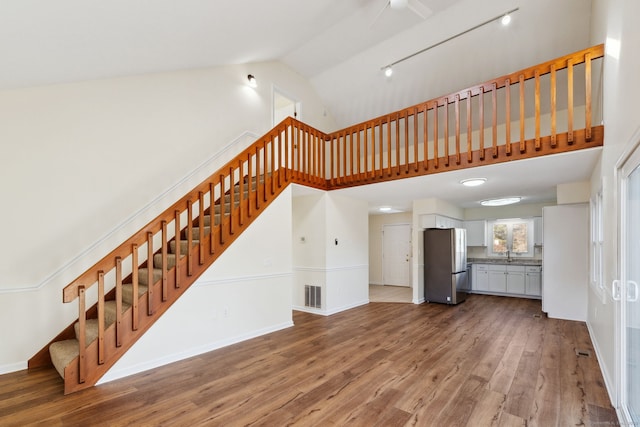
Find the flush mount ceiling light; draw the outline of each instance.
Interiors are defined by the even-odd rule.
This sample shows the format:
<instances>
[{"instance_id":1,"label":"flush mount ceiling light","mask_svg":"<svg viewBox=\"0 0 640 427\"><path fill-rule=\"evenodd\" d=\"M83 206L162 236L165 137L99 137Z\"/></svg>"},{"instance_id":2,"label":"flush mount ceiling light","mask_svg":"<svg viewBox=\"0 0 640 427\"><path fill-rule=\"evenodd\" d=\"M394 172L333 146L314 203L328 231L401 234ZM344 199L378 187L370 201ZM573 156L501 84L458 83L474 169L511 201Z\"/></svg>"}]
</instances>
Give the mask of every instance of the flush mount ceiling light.
<instances>
[{"instance_id":1,"label":"flush mount ceiling light","mask_svg":"<svg viewBox=\"0 0 640 427\"><path fill-rule=\"evenodd\" d=\"M384 69L384 73L386 77L391 77L393 73L393 70L391 66L389 66Z\"/></svg>"},{"instance_id":2,"label":"flush mount ceiling light","mask_svg":"<svg viewBox=\"0 0 640 427\"><path fill-rule=\"evenodd\" d=\"M392 208L388 206L381 206L383 207L379 207L379 211L382 212L388 212L392 210Z\"/></svg>"},{"instance_id":3,"label":"flush mount ceiling light","mask_svg":"<svg viewBox=\"0 0 640 427\"><path fill-rule=\"evenodd\" d=\"M523 199L520 197L509 197L505 198L501 198L485 200L479 203L483 206L503 206L517 203L521 201Z\"/></svg>"},{"instance_id":4,"label":"flush mount ceiling light","mask_svg":"<svg viewBox=\"0 0 640 427\"><path fill-rule=\"evenodd\" d=\"M253 75L249 74L247 77L249 87L256 88L257 86L257 81L255 77Z\"/></svg>"},{"instance_id":5,"label":"flush mount ceiling light","mask_svg":"<svg viewBox=\"0 0 640 427\"><path fill-rule=\"evenodd\" d=\"M468 178L470 179L465 179L460 181L461 184L468 187L472 187L479 186L485 183L488 180L485 178Z\"/></svg>"},{"instance_id":6,"label":"flush mount ceiling light","mask_svg":"<svg viewBox=\"0 0 640 427\"><path fill-rule=\"evenodd\" d=\"M502 25L505 26L509 25L509 24L511 21L511 15L508 13L502 17L501 22Z\"/></svg>"}]
</instances>

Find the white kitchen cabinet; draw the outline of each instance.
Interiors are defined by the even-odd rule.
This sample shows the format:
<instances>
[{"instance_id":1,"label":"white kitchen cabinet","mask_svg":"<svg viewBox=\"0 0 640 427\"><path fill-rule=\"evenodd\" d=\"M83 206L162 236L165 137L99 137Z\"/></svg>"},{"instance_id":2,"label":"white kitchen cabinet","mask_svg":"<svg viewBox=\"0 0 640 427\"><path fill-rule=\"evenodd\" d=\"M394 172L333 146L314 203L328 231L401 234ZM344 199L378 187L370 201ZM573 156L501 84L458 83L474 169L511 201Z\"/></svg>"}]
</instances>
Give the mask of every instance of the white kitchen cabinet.
<instances>
[{"instance_id":1,"label":"white kitchen cabinet","mask_svg":"<svg viewBox=\"0 0 640 427\"><path fill-rule=\"evenodd\" d=\"M482 264L472 264L472 290L485 292L489 291L488 265Z\"/></svg>"},{"instance_id":2,"label":"white kitchen cabinet","mask_svg":"<svg viewBox=\"0 0 640 427\"><path fill-rule=\"evenodd\" d=\"M489 265L488 280L489 278L489 291L494 292L502 293L506 293L507 289L507 273L505 265Z\"/></svg>"},{"instance_id":3,"label":"white kitchen cabinet","mask_svg":"<svg viewBox=\"0 0 640 427\"><path fill-rule=\"evenodd\" d=\"M542 217L535 217L533 218L534 222L534 244L539 246L544 244L543 243L543 222Z\"/></svg>"},{"instance_id":4,"label":"white kitchen cabinet","mask_svg":"<svg viewBox=\"0 0 640 427\"><path fill-rule=\"evenodd\" d=\"M525 294L533 296L541 296L541 267L533 266L526 266L525 287Z\"/></svg>"},{"instance_id":5,"label":"white kitchen cabinet","mask_svg":"<svg viewBox=\"0 0 640 427\"><path fill-rule=\"evenodd\" d=\"M508 265L506 268L506 285L507 293L518 294L525 294L525 266L516 266Z\"/></svg>"},{"instance_id":6,"label":"white kitchen cabinet","mask_svg":"<svg viewBox=\"0 0 640 427\"><path fill-rule=\"evenodd\" d=\"M422 228L462 228L462 221L441 215L433 214L420 215L420 220Z\"/></svg>"},{"instance_id":7,"label":"white kitchen cabinet","mask_svg":"<svg viewBox=\"0 0 640 427\"><path fill-rule=\"evenodd\" d=\"M464 221L464 227L467 231L467 246L477 246L482 247L487 246L486 239L486 220L474 220L470 221Z\"/></svg>"}]
</instances>

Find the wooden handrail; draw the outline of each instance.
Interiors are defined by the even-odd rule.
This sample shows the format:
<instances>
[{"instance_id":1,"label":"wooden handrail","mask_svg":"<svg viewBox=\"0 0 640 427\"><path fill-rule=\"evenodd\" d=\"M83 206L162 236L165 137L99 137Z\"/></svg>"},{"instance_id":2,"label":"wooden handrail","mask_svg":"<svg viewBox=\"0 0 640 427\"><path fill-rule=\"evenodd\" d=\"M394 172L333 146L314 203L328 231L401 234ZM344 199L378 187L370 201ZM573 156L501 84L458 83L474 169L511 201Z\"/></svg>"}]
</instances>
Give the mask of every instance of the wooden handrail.
<instances>
[{"instance_id":1,"label":"wooden handrail","mask_svg":"<svg viewBox=\"0 0 640 427\"><path fill-rule=\"evenodd\" d=\"M603 126L592 127L591 84L592 61L604 56L604 46L600 45L452 93L327 134L288 117L232 159L64 288L63 300L66 304L78 298L80 354L75 369L65 369L65 386L79 390L78 383L95 383L97 369L105 372L141 334L167 309L290 182L326 190L365 184L596 146L602 144ZM574 120L574 76L578 64L584 64L585 102L584 129L577 129ZM567 85L567 132L558 132L557 97L558 72L565 69ZM541 135L541 78L548 74L550 78L550 135ZM526 117L525 82L534 79L533 111L534 129L527 129ZM518 110L519 141L511 143L511 125L512 87L519 97L512 105ZM87 319L97 314L99 319L97 343L85 343ZM116 325L105 325L105 301L116 299ZM97 307L86 308L85 292L95 284L99 285ZM123 314L123 284L131 284L133 297L132 306ZM174 244L175 265L168 269L169 249ZM498 135L498 121L505 124L504 140L500 141ZM148 289L143 296L138 293L144 281ZM157 282L154 267L163 269ZM491 143L485 144L485 131L491 135ZM127 277L123 272L123 266L132 269ZM142 277L138 269L146 267L147 271ZM528 131L534 136L525 140ZM466 131L466 147L462 133ZM485 127L485 118L492 123ZM154 263L154 256L162 260ZM498 94L504 88L504 96Z\"/></svg>"}]
</instances>

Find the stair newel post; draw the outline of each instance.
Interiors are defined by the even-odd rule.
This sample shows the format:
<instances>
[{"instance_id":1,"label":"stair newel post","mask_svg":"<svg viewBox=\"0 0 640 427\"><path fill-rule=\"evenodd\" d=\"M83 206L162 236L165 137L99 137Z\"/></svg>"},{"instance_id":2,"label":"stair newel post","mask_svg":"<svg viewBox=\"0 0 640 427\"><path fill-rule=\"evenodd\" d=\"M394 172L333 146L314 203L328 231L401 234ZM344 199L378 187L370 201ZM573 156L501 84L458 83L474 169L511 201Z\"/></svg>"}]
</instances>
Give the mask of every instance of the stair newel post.
<instances>
[{"instance_id":1,"label":"stair newel post","mask_svg":"<svg viewBox=\"0 0 640 427\"><path fill-rule=\"evenodd\" d=\"M104 294L104 271L98 271L98 301L97 305L98 315L98 338L97 342L98 348L98 364L104 364L105 355L104 354L104 336L105 322L104 301L105 303Z\"/></svg>"},{"instance_id":2,"label":"stair newel post","mask_svg":"<svg viewBox=\"0 0 640 427\"><path fill-rule=\"evenodd\" d=\"M153 242L153 233L148 231L147 236L147 288L148 286L147 294L148 298L147 305L147 314L150 316L154 314L153 300L154 294L153 289L154 285L154 281ZM136 296L134 294L134 299Z\"/></svg>"},{"instance_id":3,"label":"stair newel post","mask_svg":"<svg viewBox=\"0 0 640 427\"><path fill-rule=\"evenodd\" d=\"M162 219L161 224L162 246L161 250L162 268L162 300L163 302L167 300L168 296L168 252L167 221Z\"/></svg>"},{"instance_id":4,"label":"stair newel post","mask_svg":"<svg viewBox=\"0 0 640 427\"><path fill-rule=\"evenodd\" d=\"M229 169L229 185L230 201L229 224L229 234L232 235L234 234L234 226L233 226L235 214L235 190L234 169L232 165ZM266 190L265 192L265 202L266 200Z\"/></svg>"},{"instance_id":5,"label":"stair newel post","mask_svg":"<svg viewBox=\"0 0 640 427\"><path fill-rule=\"evenodd\" d=\"M193 212L192 201L188 199L187 204L187 249L186 253L187 261L187 275L190 276L193 274L192 256L193 234Z\"/></svg>"},{"instance_id":6,"label":"stair newel post","mask_svg":"<svg viewBox=\"0 0 640 427\"><path fill-rule=\"evenodd\" d=\"M121 347L122 343L122 259L118 256L115 261L115 275L116 285L115 289L116 309L116 347Z\"/></svg>"},{"instance_id":7,"label":"stair newel post","mask_svg":"<svg viewBox=\"0 0 640 427\"><path fill-rule=\"evenodd\" d=\"M180 214L180 210L175 210L174 214L175 218L175 229L174 233L175 249L175 257L176 261L175 266L175 287L178 288L180 287L180 276L181 265L180 261L181 255L181 235Z\"/></svg>"},{"instance_id":8,"label":"stair newel post","mask_svg":"<svg viewBox=\"0 0 640 427\"><path fill-rule=\"evenodd\" d=\"M198 237L199 241L199 261L198 259L200 265L204 264L204 243L205 245L204 236L205 227L204 216L204 192L199 191L198 200L199 207L198 220L198 225L199 225L198 229L199 233Z\"/></svg>"},{"instance_id":9,"label":"stair newel post","mask_svg":"<svg viewBox=\"0 0 640 427\"><path fill-rule=\"evenodd\" d=\"M86 378L86 311L85 290L84 286L78 286L79 312L79 335L77 338L79 343L78 370L78 379L79 383L84 383Z\"/></svg>"},{"instance_id":10,"label":"stair newel post","mask_svg":"<svg viewBox=\"0 0 640 427\"><path fill-rule=\"evenodd\" d=\"M252 215L252 192L254 180L253 173L252 161L252 157L251 153L248 153L247 158L247 176L248 180L247 197L247 216L250 218ZM285 173L286 175L286 168Z\"/></svg>"},{"instance_id":11,"label":"stair newel post","mask_svg":"<svg viewBox=\"0 0 640 427\"><path fill-rule=\"evenodd\" d=\"M225 244L224 236L223 227L224 218L226 214L226 204L225 181L225 176L222 174L219 175L220 185L220 219L219 224L220 230L219 234L220 238L220 246Z\"/></svg>"},{"instance_id":12,"label":"stair newel post","mask_svg":"<svg viewBox=\"0 0 640 427\"><path fill-rule=\"evenodd\" d=\"M215 222L215 186L213 182L209 182L209 195L210 201L209 205L210 219L210 236L209 234L210 242L210 253L212 256L215 252L215 239L214 239L216 227Z\"/></svg>"},{"instance_id":13,"label":"stair newel post","mask_svg":"<svg viewBox=\"0 0 640 427\"><path fill-rule=\"evenodd\" d=\"M139 319L139 301L138 297L139 277L138 245L133 243L132 248L132 328L134 331L138 329Z\"/></svg>"}]
</instances>

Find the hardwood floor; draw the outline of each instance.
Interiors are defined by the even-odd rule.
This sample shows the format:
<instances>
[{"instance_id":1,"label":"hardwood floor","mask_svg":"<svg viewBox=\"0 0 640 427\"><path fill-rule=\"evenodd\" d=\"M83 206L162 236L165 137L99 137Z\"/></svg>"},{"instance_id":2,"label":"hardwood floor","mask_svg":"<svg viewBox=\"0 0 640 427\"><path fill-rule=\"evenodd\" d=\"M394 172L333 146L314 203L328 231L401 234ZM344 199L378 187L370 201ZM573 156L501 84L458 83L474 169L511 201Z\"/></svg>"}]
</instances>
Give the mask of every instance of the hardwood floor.
<instances>
[{"instance_id":1,"label":"hardwood floor","mask_svg":"<svg viewBox=\"0 0 640 427\"><path fill-rule=\"evenodd\" d=\"M63 397L63 383L53 369L0 375L0 426L44 425L51 426L121 425L304 426L346 425L367 426L600 426L617 425L616 414L610 405L586 327L583 323L548 319L540 314L540 301L479 295L473 295L459 306L373 303L328 317L294 312L295 327ZM576 350L591 351L592 357L577 355Z\"/></svg>"}]
</instances>

